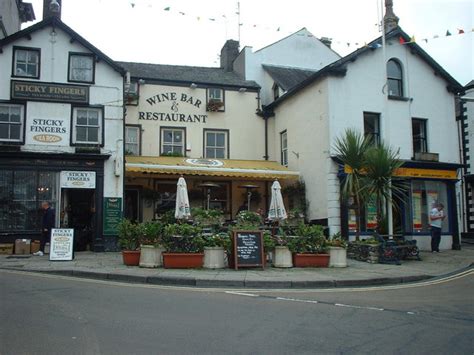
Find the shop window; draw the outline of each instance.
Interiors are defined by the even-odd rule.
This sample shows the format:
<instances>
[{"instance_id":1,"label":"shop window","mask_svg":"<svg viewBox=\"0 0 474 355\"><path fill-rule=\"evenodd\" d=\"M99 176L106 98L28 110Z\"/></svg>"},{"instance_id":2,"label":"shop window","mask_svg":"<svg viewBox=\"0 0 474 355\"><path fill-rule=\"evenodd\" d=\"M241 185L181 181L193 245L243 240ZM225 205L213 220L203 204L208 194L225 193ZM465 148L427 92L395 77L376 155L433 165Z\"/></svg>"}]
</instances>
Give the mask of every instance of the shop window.
<instances>
[{"instance_id":1,"label":"shop window","mask_svg":"<svg viewBox=\"0 0 474 355\"><path fill-rule=\"evenodd\" d=\"M73 108L73 128L74 126L73 140L73 144L102 145L103 137L103 111L99 108Z\"/></svg>"},{"instance_id":2,"label":"shop window","mask_svg":"<svg viewBox=\"0 0 474 355\"><path fill-rule=\"evenodd\" d=\"M427 141L427 120L421 119L412 119L412 126L413 148L413 153L423 153L428 152Z\"/></svg>"},{"instance_id":3,"label":"shop window","mask_svg":"<svg viewBox=\"0 0 474 355\"><path fill-rule=\"evenodd\" d=\"M22 77L39 79L40 75L40 49L27 48L19 47L14 47L13 55L14 57L13 73L12 76L18 77Z\"/></svg>"},{"instance_id":4,"label":"shop window","mask_svg":"<svg viewBox=\"0 0 474 355\"><path fill-rule=\"evenodd\" d=\"M185 152L185 129L181 128L161 128L161 155L180 156L184 156Z\"/></svg>"},{"instance_id":5,"label":"shop window","mask_svg":"<svg viewBox=\"0 0 474 355\"><path fill-rule=\"evenodd\" d=\"M221 112L225 111L225 107L224 90L219 88L208 88L207 91L207 111L216 112L218 111Z\"/></svg>"},{"instance_id":6,"label":"shop window","mask_svg":"<svg viewBox=\"0 0 474 355\"><path fill-rule=\"evenodd\" d=\"M24 107L20 105L0 104L0 142L23 142L24 111Z\"/></svg>"},{"instance_id":7,"label":"shop window","mask_svg":"<svg viewBox=\"0 0 474 355\"><path fill-rule=\"evenodd\" d=\"M281 158L281 164L285 166L288 166L288 147L287 136L287 132L286 130L280 133Z\"/></svg>"},{"instance_id":8,"label":"shop window","mask_svg":"<svg viewBox=\"0 0 474 355\"><path fill-rule=\"evenodd\" d=\"M380 143L380 114L376 113L374 113L364 112L364 134L367 139L370 140L371 143L375 145L379 145Z\"/></svg>"},{"instance_id":9,"label":"shop window","mask_svg":"<svg viewBox=\"0 0 474 355\"><path fill-rule=\"evenodd\" d=\"M403 97L403 74L401 65L398 61L394 59L390 59L387 63L387 75L388 95L395 97Z\"/></svg>"},{"instance_id":10,"label":"shop window","mask_svg":"<svg viewBox=\"0 0 474 355\"><path fill-rule=\"evenodd\" d=\"M69 56L69 70L68 81L75 82L94 83L94 56L90 54L70 53Z\"/></svg>"},{"instance_id":11,"label":"shop window","mask_svg":"<svg viewBox=\"0 0 474 355\"><path fill-rule=\"evenodd\" d=\"M228 131L212 130L205 130L204 133L205 138L205 142L204 157L210 159L214 158L217 159L228 159Z\"/></svg>"},{"instance_id":12,"label":"shop window","mask_svg":"<svg viewBox=\"0 0 474 355\"><path fill-rule=\"evenodd\" d=\"M41 203L45 201L49 201L54 209L57 205L58 201L58 173L54 172L22 171L0 170L0 231L8 232L29 231L34 231L39 232L41 228L41 220L42 216Z\"/></svg>"},{"instance_id":13,"label":"shop window","mask_svg":"<svg viewBox=\"0 0 474 355\"><path fill-rule=\"evenodd\" d=\"M125 154L130 155L140 155L140 126L131 126L127 125L125 129Z\"/></svg>"},{"instance_id":14,"label":"shop window","mask_svg":"<svg viewBox=\"0 0 474 355\"><path fill-rule=\"evenodd\" d=\"M360 231L364 233L365 232L372 232L376 231L377 227L377 218L376 199L373 197L368 199L368 201L360 206L361 207L360 220ZM348 227L350 232L356 232L357 227L356 218L356 207L354 199L350 198L348 201Z\"/></svg>"},{"instance_id":15,"label":"shop window","mask_svg":"<svg viewBox=\"0 0 474 355\"><path fill-rule=\"evenodd\" d=\"M429 233L430 231L429 218L430 212L436 203L442 203L444 206L444 212L446 217L442 224L442 232L449 232L450 228L450 218L451 212L448 203L448 197L447 186L445 182L437 181L433 181L413 180L411 183L411 211L407 211L407 222L406 229L414 232L415 233Z\"/></svg>"}]
</instances>

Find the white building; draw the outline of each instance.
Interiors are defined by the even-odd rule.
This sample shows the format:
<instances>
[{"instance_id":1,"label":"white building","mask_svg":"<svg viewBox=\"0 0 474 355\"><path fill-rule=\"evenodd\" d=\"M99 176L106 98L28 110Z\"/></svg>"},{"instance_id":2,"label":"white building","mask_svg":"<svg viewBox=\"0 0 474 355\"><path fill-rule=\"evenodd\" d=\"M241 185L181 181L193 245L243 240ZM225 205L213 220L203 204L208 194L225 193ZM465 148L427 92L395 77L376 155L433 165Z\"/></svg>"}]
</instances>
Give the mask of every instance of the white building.
<instances>
[{"instance_id":1,"label":"white building","mask_svg":"<svg viewBox=\"0 0 474 355\"><path fill-rule=\"evenodd\" d=\"M123 195L123 119L124 113L123 104L124 70L60 20L57 14L45 11L46 18L41 22L0 40L0 161L0 231L3 241L12 241L18 238L37 238L41 229L41 201L51 201L56 211L57 226L74 228L77 250L89 247L97 251L113 249L116 244L114 226L121 214L121 199Z\"/></svg>"},{"instance_id":2,"label":"white building","mask_svg":"<svg viewBox=\"0 0 474 355\"><path fill-rule=\"evenodd\" d=\"M382 48L382 38L377 39L347 56L324 67L265 107L263 115L274 121L273 139L275 146L269 157L299 172L306 183L307 195L309 202L308 216L310 220L329 226L331 233L341 231L346 235L351 235L355 227L352 211L340 197L340 182L345 170L335 160L334 142L348 128L354 128L377 139L381 138L399 151L404 164L397 174L408 184L404 203L399 203L399 210L394 210L393 221L395 232L417 240L421 249L429 249L429 211L434 200L443 202L449 215L443 227L442 248L449 248L458 242L459 220L457 189L461 163L459 151L458 124L455 117L455 96L462 89L459 83L454 79L415 43L409 43L410 37L394 24L386 35L386 47ZM373 233L375 216L370 206L366 206L361 231L369 234Z\"/></svg>"},{"instance_id":3,"label":"white building","mask_svg":"<svg viewBox=\"0 0 474 355\"><path fill-rule=\"evenodd\" d=\"M24 2L21 0L0 0L0 40L16 32L20 31L22 23L35 20L35 14L31 3Z\"/></svg>"}]
</instances>

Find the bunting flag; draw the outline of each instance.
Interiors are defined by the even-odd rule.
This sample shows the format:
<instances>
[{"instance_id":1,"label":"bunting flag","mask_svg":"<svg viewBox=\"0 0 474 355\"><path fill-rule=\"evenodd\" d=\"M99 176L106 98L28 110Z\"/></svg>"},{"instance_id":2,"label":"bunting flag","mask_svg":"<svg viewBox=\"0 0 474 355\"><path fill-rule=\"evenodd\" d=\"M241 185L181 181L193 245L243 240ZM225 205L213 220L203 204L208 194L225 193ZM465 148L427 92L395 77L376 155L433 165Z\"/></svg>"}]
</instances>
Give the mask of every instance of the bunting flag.
<instances>
[{"instance_id":1,"label":"bunting flag","mask_svg":"<svg viewBox=\"0 0 474 355\"><path fill-rule=\"evenodd\" d=\"M411 36L409 43L416 43L415 38L415 36Z\"/></svg>"},{"instance_id":2,"label":"bunting flag","mask_svg":"<svg viewBox=\"0 0 474 355\"><path fill-rule=\"evenodd\" d=\"M170 11L170 7L166 7L165 9L164 7L164 11Z\"/></svg>"},{"instance_id":3,"label":"bunting flag","mask_svg":"<svg viewBox=\"0 0 474 355\"><path fill-rule=\"evenodd\" d=\"M399 37L399 43L401 44L405 44L406 42L404 38L403 37Z\"/></svg>"},{"instance_id":4,"label":"bunting flag","mask_svg":"<svg viewBox=\"0 0 474 355\"><path fill-rule=\"evenodd\" d=\"M464 34L465 33L463 29L458 29L458 34Z\"/></svg>"},{"instance_id":5,"label":"bunting flag","mask_svg":"<svg viewBox=\"0 0 474 355\"><path fill-rule=\"evenodd\" d=\"M449 30L446 31L446 36L451 36L451 34Z\"/></svg>"}]
</instances>

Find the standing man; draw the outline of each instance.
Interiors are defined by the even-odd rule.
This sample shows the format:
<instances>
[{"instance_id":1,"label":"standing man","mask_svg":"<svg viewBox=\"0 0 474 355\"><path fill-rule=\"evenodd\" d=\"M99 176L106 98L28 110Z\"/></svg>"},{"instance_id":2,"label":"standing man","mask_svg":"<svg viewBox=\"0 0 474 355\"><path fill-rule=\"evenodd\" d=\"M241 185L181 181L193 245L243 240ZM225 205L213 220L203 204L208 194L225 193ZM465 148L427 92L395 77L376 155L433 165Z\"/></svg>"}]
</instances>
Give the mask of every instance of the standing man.
<instances>
[{"instance_id":1,"label":"standing man","mask_svg":"<svg viewBox=\"0 0 474 355\"><path fill-rule=\"evenodd\" d=\"M49 202L46 201L42 203L43 214L42 221L42 232L40 244L40 250L33 255L40 256L44 256L44 248L46 243L50 241L51 234L51 230L55 227L55 211L51 206Z\"/></svg>"},{"instance_id":2,"label":"standing man","mask_svg":"<svg viewBox=\"0 0 474 355\"><path fill-rule=\"evenodd\" d=\"M444 206L442 203L435 203L433 208L430 213L431 238L431 252L440 252L439 247L440 242L441 238L442 222L445 218L444 211L443 212Z\"/></svg>"}]
</instances>

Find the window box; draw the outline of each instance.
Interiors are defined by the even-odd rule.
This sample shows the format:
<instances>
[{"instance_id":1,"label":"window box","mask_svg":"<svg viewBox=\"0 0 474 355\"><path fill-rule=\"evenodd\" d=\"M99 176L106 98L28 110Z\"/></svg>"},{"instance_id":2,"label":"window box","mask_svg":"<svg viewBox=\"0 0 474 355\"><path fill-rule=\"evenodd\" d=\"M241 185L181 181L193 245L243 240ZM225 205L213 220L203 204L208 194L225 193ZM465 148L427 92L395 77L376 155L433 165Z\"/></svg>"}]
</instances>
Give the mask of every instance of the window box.
<instances>
[{"instance_id":1,"label":"window box","mask_svg":"<svg viewBox=\"0 0 474 355\"><path fill-rule=\"evenodd\" d=\"M225 104L221 101L212 99L208 101L207 106L207 111L212 112L216 112L221 111L221 109L224 105Z\"/></svg>"},{"instance_id":2,"label":"window box","mask_svg":"<svg viewBox=\"0 0 474 355\"><path fill-rule=\"evenodd\" d=\"M219 88L208 88L207 91L207 101L206 108L208 112L221 112L225 111L225 105L224 90Z\"/></svg>"}]
</instances>

